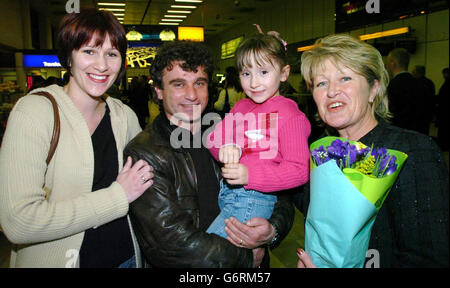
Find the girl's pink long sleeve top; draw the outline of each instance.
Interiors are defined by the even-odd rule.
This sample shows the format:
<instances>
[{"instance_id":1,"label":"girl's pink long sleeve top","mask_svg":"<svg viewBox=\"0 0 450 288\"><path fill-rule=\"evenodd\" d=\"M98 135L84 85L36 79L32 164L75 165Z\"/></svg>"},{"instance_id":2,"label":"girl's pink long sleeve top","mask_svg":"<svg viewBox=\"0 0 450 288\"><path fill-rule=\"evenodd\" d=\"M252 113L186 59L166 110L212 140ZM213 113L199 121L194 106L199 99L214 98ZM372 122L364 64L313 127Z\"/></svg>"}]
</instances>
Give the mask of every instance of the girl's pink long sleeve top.
<instances>
[{"instance_id":1,"label":"girl's pink long sleeve top","mask_svg":"<svg viewBox=\"0 0 450 288\"><path fill-rule=\"evenodd\" d=\"M230 112L214 129L207 138L207 145L214 158L218 160L219 149L223 146L232 144L238 146L241 151L240 163L246 165L248 169L248 184L243 188L256 190L262 192L273 192L293 188L305 184L309 179L309 153L308 140L311 130L310 123L304 114L299 109L295 102L282 96L276 96L259 105L247 98L239 101Z\"/></svg>"}]
</instances>

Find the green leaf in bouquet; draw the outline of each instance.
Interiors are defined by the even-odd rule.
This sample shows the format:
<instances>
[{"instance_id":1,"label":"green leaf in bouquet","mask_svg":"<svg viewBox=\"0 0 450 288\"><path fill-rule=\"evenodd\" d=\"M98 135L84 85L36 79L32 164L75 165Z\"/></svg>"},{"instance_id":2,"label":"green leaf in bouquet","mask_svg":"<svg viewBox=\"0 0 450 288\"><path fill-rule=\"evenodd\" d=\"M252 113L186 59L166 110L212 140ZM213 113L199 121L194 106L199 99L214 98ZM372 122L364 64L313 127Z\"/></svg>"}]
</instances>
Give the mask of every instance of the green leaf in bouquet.
<instances>
[{"instance_id":1,"label":"green leaf in bouquet","mask_svg":"<svg viewBox=\"0 0 450 288\"><path fill-rule=\"evenodd\" d=\"M353 168L345 168L342 170L347 179L356 187L361 194L379 210L384 202L404 163L407 158L406 154L397 150L387 149L387 152L392 156L396 156L397 169L392 174L380 177L376 177L372 175L366 175ZM347 141L352 145L356 145L360 147L365 144L339 137L328 136L320 139L310 145L310 150L312 151L319 148L320 146L329 147L337 138L344 142ZM316 167L314 161L311 161L311 170Z\"/></svg>"}]
</instances>

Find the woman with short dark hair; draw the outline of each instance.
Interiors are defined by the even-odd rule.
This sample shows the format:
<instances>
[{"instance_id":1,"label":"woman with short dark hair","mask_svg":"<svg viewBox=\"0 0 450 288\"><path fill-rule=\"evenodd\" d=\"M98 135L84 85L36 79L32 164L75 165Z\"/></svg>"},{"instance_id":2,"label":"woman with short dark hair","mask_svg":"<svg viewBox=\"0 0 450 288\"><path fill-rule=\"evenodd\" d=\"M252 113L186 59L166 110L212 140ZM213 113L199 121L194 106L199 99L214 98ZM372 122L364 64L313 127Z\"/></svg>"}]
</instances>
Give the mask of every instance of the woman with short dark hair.
<instances>
[{"instance_id":1,"label":"woman with short dark hair","mask_svg":"<svg viewBox=\"0 0 450 288\"><path fill-rule=\"evenodd\" d=\"M153 168L141 160L132 165L132 158L123 159L123 147L141 130L135 113L119 100L109 97L105 93L124 68L125 54L127 46L124 29L110 12L91 10L66 15L62 20L58 37L60 63L71 73L66 86L53 85L35 90L18 101L10 115L0 154L0 222L6 236L14 245L11 257L10 267L132 267L140 263L140 252L127 216L129 205L152 185ZM52 106L45 97L34 95L39 92L50 93L56 101L60 122L60 136L54 155L47 166L46 159L51 140L54 121Z\"/></svg>"}]
</instances>

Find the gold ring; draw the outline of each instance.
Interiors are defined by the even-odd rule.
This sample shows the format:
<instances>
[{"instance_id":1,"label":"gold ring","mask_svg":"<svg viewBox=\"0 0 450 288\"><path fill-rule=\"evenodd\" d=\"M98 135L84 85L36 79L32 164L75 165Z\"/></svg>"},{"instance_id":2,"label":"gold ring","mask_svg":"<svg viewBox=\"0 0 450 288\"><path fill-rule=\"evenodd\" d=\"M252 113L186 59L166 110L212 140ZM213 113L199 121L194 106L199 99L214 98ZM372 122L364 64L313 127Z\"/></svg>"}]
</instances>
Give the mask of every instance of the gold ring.
<instances>
[{"instance_id":1,"label":"gold ring","mask_svg":"<svg viewBox=\"0 0 450 288\"><path fill-rule=\"evenodd\" d=\"M241 239L239 244L242 248L243 246L243 240Z\"/></svg>"}]
</instances>

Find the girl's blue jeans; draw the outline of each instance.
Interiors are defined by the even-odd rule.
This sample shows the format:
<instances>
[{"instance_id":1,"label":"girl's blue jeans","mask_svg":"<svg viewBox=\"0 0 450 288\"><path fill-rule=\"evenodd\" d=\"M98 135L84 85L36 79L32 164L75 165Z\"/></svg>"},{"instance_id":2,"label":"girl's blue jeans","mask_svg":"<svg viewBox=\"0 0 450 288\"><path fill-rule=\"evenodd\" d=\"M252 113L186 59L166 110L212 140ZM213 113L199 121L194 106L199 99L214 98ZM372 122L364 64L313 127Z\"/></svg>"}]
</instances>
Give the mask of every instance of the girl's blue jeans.
<instances>
[{"instance_id":1,"label":"girl's blue jeans","mask_svg":"<svg viewBox=\"0 0 450 288\"><path fill-rule=\"evenodd\" d=\"M244 186L229 186L223 178L220 182L220 190L218 202L221 211L220 213L209 227L206 233L214 233L224 238L228 237L225 231L225 219L229 218L233 216L241 222L245 224L249 220L255 217L260 217L268 219L272 214L274 206L278 198L270 193L264 193L253 190L247 190L242 187Z\"/></svg>"}]
</instances>

